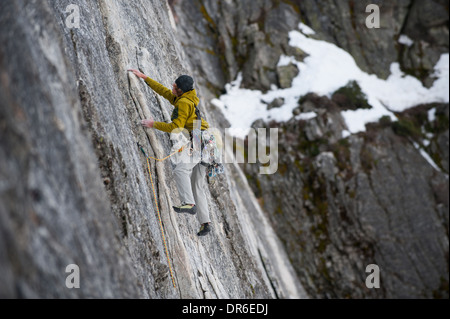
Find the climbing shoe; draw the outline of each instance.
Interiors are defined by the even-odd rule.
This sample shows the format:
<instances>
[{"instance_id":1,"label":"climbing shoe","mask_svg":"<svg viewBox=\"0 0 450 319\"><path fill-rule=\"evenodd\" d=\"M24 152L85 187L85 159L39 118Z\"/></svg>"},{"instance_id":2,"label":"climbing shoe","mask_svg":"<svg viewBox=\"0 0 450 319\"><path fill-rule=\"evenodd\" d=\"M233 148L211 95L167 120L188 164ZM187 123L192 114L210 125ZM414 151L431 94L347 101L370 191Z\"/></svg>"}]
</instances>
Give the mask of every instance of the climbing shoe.
<instances>
[{"instance_id":1,"label":"climbing shoe","mask_svg":"<svg viewBox=\"0 0 450 319\"><path fill-rule=\"evenodd\" d=\"M204 236L208 234L211 230L211 227L209 223L204 223L206 224L202 224L202 225L199 232L196 234L199 236Z\"/></svg>"},{"instance_id":2,"label":"climbing shoe","mask_svg":"<svg viewBox=\"0 0 450 319\"><path fill-rule=\"evenodd\" d=\"M183 203L182 205L178 206L173 206L174 210L178 213L185 213L193 215L196 214L196 207L195 205L193 206L186 204Z\"/></svg>"}]
</instances>

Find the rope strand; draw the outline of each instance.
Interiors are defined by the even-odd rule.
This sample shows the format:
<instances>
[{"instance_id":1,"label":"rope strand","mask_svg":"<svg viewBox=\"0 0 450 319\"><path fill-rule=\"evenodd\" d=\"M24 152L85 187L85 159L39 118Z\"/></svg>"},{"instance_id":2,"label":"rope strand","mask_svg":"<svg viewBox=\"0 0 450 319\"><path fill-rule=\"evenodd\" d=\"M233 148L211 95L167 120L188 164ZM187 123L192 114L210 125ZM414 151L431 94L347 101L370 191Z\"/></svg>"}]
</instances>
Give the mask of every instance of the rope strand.
<instances>
[{"instance_id":1,"label":"rope strand","mask_svg":"<svg viewBox=\"0 0 450 319\"><path fill-rule=\"evenodd\" d=\"M147 167L149 175L155 202L156 210L160 228L162 238L169 269L170 274L174 288L176 288L175 280L171 263L165 235L163 226L160 212L156 193L150 166L150 162L149 159L152 159L156 161L162 162L173 156L178 153L182 152L184 149L184 147L177 151L162 159L158 159L154 157L147 156L142 146L138 142L138 146L146 158L147 163Z\"/></svg>"},{"instance_id":2,"label":"rope strand","mask_svg":"<svg viewBox=\"0 0 450 319\"><path fill-rule=\"evenodd\" d=\"M163 241L165 252L166 255L169 268L170 274L174 288L176 288L176 286L172 268L169 254L168 250L164 231L163 227L158 203L154 184L151 172L150 166L149 157L146 158L147 162L147 165L153 192L154 196L156 209L160 227L160 229Z\"/></svg>"}]
</instances>

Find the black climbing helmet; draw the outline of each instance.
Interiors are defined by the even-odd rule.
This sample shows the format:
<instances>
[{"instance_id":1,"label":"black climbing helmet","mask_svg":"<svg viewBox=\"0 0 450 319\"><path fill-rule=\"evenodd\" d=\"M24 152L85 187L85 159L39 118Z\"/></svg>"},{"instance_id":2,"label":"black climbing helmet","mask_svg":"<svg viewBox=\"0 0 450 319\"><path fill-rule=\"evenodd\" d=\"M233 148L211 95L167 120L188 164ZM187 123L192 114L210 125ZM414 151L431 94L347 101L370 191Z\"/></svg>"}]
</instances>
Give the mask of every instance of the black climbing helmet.
<instances>
[{"instance_id":1,"label":"black climbing helmet","mask_svg":"<svg viewBox=\"0 0 450 319\"><path fill-rule=\"evenodd\" d=\"M179 89L180 89L185 93L190 91L194 89L193 84L194 86L194 82L193 78L187 75L181 75L175 82L175 83Z\"/></svg>"}]
</instances>

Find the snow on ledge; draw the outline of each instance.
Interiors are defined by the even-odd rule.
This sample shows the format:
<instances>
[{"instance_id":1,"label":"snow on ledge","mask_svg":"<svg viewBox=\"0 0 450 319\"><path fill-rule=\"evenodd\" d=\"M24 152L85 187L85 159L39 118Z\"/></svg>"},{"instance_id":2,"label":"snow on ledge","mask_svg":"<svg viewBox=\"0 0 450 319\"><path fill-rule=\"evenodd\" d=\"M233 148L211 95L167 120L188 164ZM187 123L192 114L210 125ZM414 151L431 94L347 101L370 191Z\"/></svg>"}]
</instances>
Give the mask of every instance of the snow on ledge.
<instances>
[{"instance_id":1,"label":"snow on ledge","mask_svg":"<svg viewBox=\"0 0 450 319\"><path fill-rule=\"evenodd\" d=\"M349 130L343 133L345 137L365 130L365 124L379 120L383 116L387 116L396 121L395 113L420 104L437 102L444 103L449 103L449 53L443 54L435 67L435 71L433 75L436 79L431 88L425 88L417 78L405 74L401 71L399 63L393 63L390 68L391 74L386 80L379 78L375 75L366 73L359 68L354 59L349 53L333 44L325 41L308 38L314 31L304 24L299 24L300 32L296 30L289 33L290 45L301 49L309 55L303 62L299 62L293 57L281 56L278 66L283 66L291 63L296 65L300 71L298 76L293 80L291 88L280 89L273 85L267 93L259 91L240 88L243 74L239 74L236 80L226 85L226 93L212 103L221 109L230 124L237 137L244 137L255 120L262 119L266 121L275 120L281 122L287 121L293 117L292 111L297 107L299 98L311 92L329 97L338 89L348 84L349 81L356 81L367 96L368 101L372 108L347 111L341 112ZM267 110L267 104L277 98L283 98L285 102L281 107ZM402 42L407 39L401 36ZM306 118L313 115L309 113Z\"/></svg>"}]
</instances>

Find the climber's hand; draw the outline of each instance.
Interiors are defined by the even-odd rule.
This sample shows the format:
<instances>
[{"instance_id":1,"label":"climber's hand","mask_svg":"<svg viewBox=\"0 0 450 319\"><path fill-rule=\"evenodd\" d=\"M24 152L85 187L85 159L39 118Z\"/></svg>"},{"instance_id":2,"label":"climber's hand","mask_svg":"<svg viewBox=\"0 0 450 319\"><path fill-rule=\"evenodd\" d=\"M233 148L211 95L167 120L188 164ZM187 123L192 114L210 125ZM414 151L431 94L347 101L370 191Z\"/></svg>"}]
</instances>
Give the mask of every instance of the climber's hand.
<instances>
[{"instance_id":1,"label":"climber's hand","mask_svg":"<svg viewBox=\"0 0 450 319\"><path fill-rule=\"evenodd\" d=\"M154 121L152 120L142 120L141 122L142 126L149 128L153 128L154 124Z\"/></svg>"},{"instance_id":2,"label":"climber's hand","mask_svg":"<svg viewBox=\"0 0 450 319\"><path fill-rule=\"evenodd\" d=\"M132 69L128 70L128 71L133 73L140 78L145 79L147 78L147 76L139 71L134 69Z\"/></svg>"}]
</instances>

